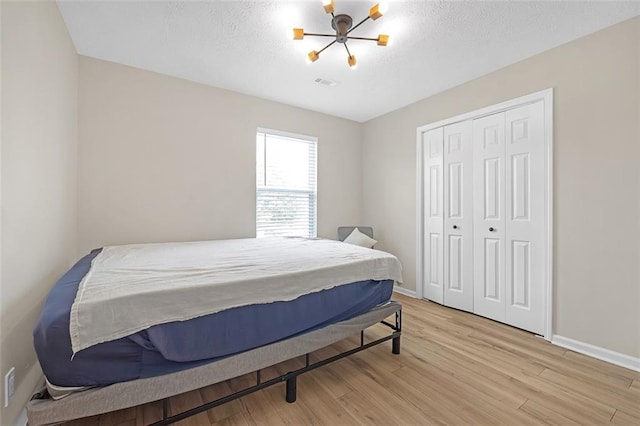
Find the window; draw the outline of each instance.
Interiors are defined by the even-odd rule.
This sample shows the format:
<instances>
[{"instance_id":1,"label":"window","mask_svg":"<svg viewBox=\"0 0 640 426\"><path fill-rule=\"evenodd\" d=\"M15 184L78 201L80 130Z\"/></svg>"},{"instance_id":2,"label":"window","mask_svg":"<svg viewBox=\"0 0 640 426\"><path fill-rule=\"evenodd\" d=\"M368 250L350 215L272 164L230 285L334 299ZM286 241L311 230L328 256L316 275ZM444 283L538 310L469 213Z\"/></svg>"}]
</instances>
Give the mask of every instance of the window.
<instances>
[{"instance_id":1,"label":"window","mask_svg":"<svg viewBox=\"0 0 640 426\"><path fill-rule=\"evenodd\" d=\"M316 138L294 135L259 129L257 133L256 168L257 181L256 192L256 237L275 236L291 236L316 237Z\"/></svg>"}]
</instances>

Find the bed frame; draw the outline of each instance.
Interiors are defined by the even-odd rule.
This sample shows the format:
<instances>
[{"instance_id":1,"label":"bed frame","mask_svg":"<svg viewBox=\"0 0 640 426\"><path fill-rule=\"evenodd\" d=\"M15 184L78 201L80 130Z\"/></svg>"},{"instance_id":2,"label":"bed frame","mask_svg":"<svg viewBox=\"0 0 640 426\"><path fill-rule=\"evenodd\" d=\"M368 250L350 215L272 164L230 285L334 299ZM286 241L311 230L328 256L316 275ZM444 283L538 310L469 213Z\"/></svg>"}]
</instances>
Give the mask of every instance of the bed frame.
<instances>
[{"instance_id":1,"label":"bed frame","mask_svg":"<svg viewBox=\"0 0 640 426\"><path fill-rule=\"evenodd\" d=\"M401 316L402 307L400 303L392 301L387 304L373 309L356 317L278 342L235 355L201 366L171 374L119 383L75 393L57 401L50 398L46 389L35 394L27 405L27 412L30 426L46 425L100 414L161 400L163 408L163 419L152 425L167 425L197 414L278 383L286 382L285 400L290 403L296 402L297 376L392 339L392 354L400 354ZM256 384L245 389L180 413L168 416L168 398L253 372L256 374ZM360 332L360 344L355 348L310 364L310 353ZM261 369L304 355L305 366L266 381L261 381ZM365 344L364 330L380 322L390 329L390 334ZM388 317L394 317L395 321L389 322Z\"/></svg>"}]
</instances>

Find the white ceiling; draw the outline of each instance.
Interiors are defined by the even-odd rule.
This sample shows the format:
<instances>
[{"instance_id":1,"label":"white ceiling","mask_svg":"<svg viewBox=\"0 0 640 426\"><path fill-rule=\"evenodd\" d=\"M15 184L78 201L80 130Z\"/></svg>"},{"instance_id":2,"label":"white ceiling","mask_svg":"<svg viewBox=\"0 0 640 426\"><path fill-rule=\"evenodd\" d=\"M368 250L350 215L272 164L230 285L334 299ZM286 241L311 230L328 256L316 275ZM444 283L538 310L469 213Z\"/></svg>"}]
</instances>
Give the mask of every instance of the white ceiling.
<instances>
[{"instance_id":1,"label":"white ceiling","mask_svg":"<svg viewBox=\"0 0 640 426\"><path fill-rule=\"evenodd\" d=\"M345 48L336 44L325 51L317 62L308 65L305 60L307 51L320 49L329 39L307 37L301 41L293 41L288 34L292 27L302 27L308 32L331 33L330 18L324 12L320 1L203 1L199 2L131 1L59 1L58 4L77 50L80 54L132 66L358 121L365 121L572 40L640 14L640 2L527 1L523 2L491 1L388 1L388 12L380 19L367 22L353 32L355 36L376 37L380 33L390 34L391 46L379 47L373 42L352 40L348 44L358 60L358 69L349 70ZM349 13L357 23L376 1L336 1L336 13ZM313 82L318 77L338 81L338 85L329 87Z\"/></svg>"}]
</instances>

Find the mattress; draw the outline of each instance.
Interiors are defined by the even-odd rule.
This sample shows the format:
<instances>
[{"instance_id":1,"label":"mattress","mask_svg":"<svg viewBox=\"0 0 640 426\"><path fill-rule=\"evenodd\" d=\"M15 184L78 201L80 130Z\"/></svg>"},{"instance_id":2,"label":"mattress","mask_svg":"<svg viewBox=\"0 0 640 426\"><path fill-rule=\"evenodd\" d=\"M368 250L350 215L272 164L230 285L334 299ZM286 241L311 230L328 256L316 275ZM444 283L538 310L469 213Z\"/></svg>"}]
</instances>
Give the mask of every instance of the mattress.
<instances>
[{"instance_id":1,"label":"mattress","mask_svg":"<svg viewBox=\"0 0 640 426\"><path fill-rule=\"evenodd\" d=\"M393 280L369 280L352 283L305 295L291 301L242 306L185 321L157 325L123 338L95 345L73 354L69 329L69 314L80 282L90 269L92 260L100 253L99 249L91 252L76 263L53 287L34 330L34 344L38 358L48 382L59 387L93 387L169 374L206 364L239 353L266 345L359 315L390 300L393 288Z\"/></svg>"},{"instance_id":2,"label":"mattress","mask_svg":"<svg viewBox=\"0 0 640 426\"><path fill-rule=\"evenodd\" d=\"M100 343L125 337L153 326L173 321L184 321L236 307L292 300L304 295L363 280L393 280L402 281L401 266L397 258L389 253L326 239L291 237L269 237L220 240L121 245L104 247L92 262L91 269L80 283L76 298L71 309L70 324L71 340L74 353Z\"/></svg>"}]
</instances>

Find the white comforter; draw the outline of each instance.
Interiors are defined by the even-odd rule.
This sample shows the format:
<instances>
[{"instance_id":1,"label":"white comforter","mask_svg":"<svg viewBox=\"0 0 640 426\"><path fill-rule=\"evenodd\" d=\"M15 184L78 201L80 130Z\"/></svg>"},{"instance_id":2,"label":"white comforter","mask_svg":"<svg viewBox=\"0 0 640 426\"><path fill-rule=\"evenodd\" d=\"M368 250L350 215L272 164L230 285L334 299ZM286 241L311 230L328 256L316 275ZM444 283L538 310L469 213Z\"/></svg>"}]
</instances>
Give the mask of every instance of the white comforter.
<instances>
[{"instance_id":1,"label":"white comforter","mask_svg":"<svg viewBox=\"0 0 640 426\"><path fill-rule=\"evenodd\" d=\"M358 281L390 279L401 282L401 266L396 257L383 251L373 250L330 240L312 240L297 238L264 238L180 243L148 244L105 247L93 261L90 270L81 282L70 314L70 334L74 353L99 343L120 338L159 324L190 319L235 307L253 304L292 300L303 295Z\"/></svg>"}]
</instances>

